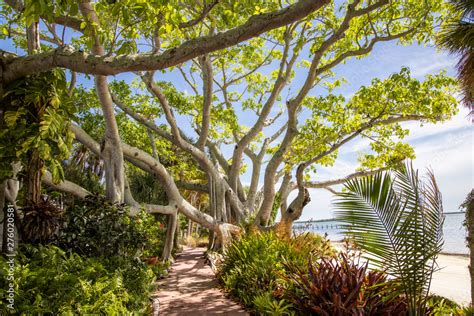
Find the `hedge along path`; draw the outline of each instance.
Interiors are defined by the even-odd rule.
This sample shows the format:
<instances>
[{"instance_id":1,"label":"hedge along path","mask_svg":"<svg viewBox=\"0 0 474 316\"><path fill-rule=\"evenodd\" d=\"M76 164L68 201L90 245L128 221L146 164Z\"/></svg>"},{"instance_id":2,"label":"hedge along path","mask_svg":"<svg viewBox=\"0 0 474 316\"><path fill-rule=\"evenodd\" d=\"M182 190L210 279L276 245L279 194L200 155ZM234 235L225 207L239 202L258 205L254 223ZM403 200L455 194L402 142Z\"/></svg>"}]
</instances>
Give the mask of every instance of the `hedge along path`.
<instances>
[{"instance_id":1,"label":"hedge along path","mask_svg":"<svg viewBox=\"0 0 474 316\"><path fill-rule=\"evenodd\" d=\"M158 282L159 290L153 297L155 310L153 315L167 316L172 315L250 315L239 305L230 299L225 297L224 293L218 288L218 284L214 273L208 264L206 264L204 256L205 248L191 248L185 247L174 263L168 277Z\"/></svg>"}]
</instances>

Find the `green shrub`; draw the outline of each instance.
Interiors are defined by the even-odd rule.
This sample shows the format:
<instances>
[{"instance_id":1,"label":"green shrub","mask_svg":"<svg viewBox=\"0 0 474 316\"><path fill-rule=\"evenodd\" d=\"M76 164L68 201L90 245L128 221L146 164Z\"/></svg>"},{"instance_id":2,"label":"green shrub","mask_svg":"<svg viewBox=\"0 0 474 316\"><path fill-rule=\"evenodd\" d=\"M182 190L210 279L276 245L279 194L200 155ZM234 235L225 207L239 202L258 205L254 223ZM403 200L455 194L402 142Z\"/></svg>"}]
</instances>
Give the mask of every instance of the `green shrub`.
<instances>
[{"instance_id":1,"label":"green shrub","mask_svg":"<svg viewBox=\"0 0 474 316\"><path fill-rule=\"evenodd\" d=\"M293 304L290 303L284 299L276 300L273 293L270 291L266 292L262 292L261 294L258 294L254 297L253 302L255 310L260 314L267 315L272 315L276 316L285 315L294 315L295 313Z\"/></svg>"},{"instance_id":2,"label":"green shrub","mask_svg":"<svg viewBox=\"0 0 474 316\"><path fill-rule=\"evenodd\" d=\"M470 315L474 315L474 312L468 307L463 308L455 302L447 298L440 296L436 295L432 295L428 297L427 304L433 315L453 315L457 316Z\"/></svg>"},{"instance_id":3,"label":"green shrub","mask_svg":"<svg viewBox=\"0 0 474 316\"><path fill-rule=\"evenodd\" d=\"M233 241L224 254L224 260L218 269L218 277L223 284L227 291L241 300L243 304L262 312L285 313L291 309L268 294L278 289L277 284L281 281L279 277L285 270L284 261L291 262L297 265L306 266L309 255L316 256L327 255L333 251L322 237L309 234L302 235L291 239L282 239L272 232L265 233L251 233Z\"/></svg>"},{"instance_id":4,"label":"green shrub","mask_svg":"<svg viewBox=\"0 0 474 316\"><path fill-rule=\"evenodd\" d=\"M129 217L129 209L123 204L112 203L99 196L89 196L83 201L77 203L65 212L65 221L59 234L58 243L61 248L70 249L82 255L91 257L120 255L133 257L144 256L161 256L165 238L165 230L163 225L155 221L153 216L143 211L133 217Z\"/></svg>"},{"instance_id":5,"label":"green shrub","mask_svg":"<svg viewBox=\"0 0 474 316\"><path fill-rule=\"evenodd\" d=\"M24 313L29 315L86 314L121 315L133 312L142 313L147 313L149 308L149 296L154 288L155 277L153 271L144 263L136 259L119 257L97 258L84 258L73 252L67 252L53 245L47 246L38 245L38 247L24 246L15 258L14 283L15 295L14 310L8 309L5 303L0 305L0 314L5 315L9 313L19 314ZM8 285L7 276L9 267L6 259L0 258L0 300L6 303Z\"/></svg>"}]
</instances>

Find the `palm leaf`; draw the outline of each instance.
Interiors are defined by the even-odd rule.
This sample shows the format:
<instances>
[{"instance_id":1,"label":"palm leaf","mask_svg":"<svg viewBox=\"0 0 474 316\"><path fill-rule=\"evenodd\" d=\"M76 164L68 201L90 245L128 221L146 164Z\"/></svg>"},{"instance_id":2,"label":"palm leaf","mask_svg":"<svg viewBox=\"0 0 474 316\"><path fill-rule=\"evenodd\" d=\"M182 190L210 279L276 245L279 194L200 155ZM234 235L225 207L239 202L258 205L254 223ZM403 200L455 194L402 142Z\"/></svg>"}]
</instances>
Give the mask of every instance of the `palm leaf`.
<instances>
[{"instance_id":1,"label":"palm leaf","mask_svg":"<svg viewBox=\"0 0 474 316\"><path fill-rule=\"evenodd\" d=\"M362 250L366 257L377 268L385 270L399 281L397 291L406 295L410 302L409 307L416 314L418 304L428 295L432 274L436 267L435 260L442 247L442 224L443 220L441 196L432 172L428 173L426 184L422 182L410 163L392 172L380 172L364 178L350 180L345 185L346 190L338 195L335 204L338 209L336 213L337 219L344 223L343 230ZM422 312L423 308L417 311Z\"/></svg>"},{"instance_id":2,"label":"palm leaf","mask_svg":"<svg viewBox=\"0 0 474 316\"><path fill-rule=\"evenodd\" d=\"M453 7L453 12L460 12L454 19L446 21L439 32L437 38L437 43L439 47L446 49L451 53L459 55L459 60L456 67L458 71L458 78L460 82L460 86L464 94L463 102L471 111L470 115L474 115L474 107L473 103L474 99L474 75L472 70L474 65L474 1L470 0L451 0L450 2Z\"/></svg>"}]
</instances>

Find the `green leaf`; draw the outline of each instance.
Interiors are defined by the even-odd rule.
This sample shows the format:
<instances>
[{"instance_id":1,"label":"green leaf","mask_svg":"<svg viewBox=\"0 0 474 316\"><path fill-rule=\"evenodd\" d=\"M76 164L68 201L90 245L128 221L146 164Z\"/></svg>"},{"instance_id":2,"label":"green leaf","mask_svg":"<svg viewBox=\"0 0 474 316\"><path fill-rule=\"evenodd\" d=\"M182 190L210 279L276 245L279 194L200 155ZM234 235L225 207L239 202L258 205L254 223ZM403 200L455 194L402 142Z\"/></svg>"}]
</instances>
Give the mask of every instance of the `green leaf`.
<instances>
[{"instance_id":1,"label":"green leaf","mask_svg":"<svg viewBox=\"0 0 474 316\"><path fill-rule=\"evenodd\" d=\"M337 219L344 223L344 231L362 250L369 261L377 268L385 271L400 281L400 286L395 290L408 296L409 307L412 312L422 313L424 307L422 299L429 293L430 280L434 271L436 257L439 253L443 244L442 233L442 226L443 220L441 195L431 172L426 184L422 183L412 165L408 163L393 172L380 172L364 178L350 180L345 185L345 192L338 194L335 204L338 209L336 213Z\"/></svg>"}]
</instances>

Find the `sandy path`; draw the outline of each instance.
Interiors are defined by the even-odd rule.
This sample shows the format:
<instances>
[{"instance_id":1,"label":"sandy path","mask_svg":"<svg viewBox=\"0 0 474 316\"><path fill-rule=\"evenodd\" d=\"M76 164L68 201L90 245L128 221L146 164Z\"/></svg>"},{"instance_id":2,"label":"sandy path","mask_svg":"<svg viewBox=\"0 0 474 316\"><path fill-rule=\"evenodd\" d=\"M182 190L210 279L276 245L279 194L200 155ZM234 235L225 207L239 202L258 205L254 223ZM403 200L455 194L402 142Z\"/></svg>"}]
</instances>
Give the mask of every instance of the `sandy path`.
<instances>
[{"instance_id":1,"label":"sandy path","mask_svg":"<svg viewBox=\"0 0 474 316\"><path fill-rule=\"evenodd\" d=\"M226 297L217 287L217 282L213 272L209 266L205 264L203 254L206 248L186 248L177 258L168 277L159 282L159 290L157 294L159 302L159 315L167 316L170 315L248 315L241 306Z\"/></svg>"}]
</instances>

